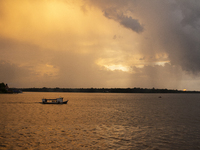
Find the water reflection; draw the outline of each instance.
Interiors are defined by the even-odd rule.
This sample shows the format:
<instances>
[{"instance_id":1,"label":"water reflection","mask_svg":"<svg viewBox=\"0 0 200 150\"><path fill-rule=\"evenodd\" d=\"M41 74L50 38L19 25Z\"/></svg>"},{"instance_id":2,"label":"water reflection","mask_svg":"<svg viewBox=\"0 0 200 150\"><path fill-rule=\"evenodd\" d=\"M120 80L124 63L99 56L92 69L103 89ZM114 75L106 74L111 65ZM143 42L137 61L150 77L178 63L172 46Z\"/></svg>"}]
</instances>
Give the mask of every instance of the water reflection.
<instances>
[{"instance_id":1,"label":"water reflection","mask_svg":"<svg viewBox=\"0 0 200 150\"><path fill-rule=\"evenodd\" d=\"M200 115L198 95L174 95L167 94L162 96L160 100L156 94L107 94L65 93L24 93L17 95L0 95L0 149L200 149L200 132L199 127L200 123L199 119ZM61 95L70 100L68 104L64 105L44 105L39 103L43 97L55 98Z\"/></svg>"}]
</instances>

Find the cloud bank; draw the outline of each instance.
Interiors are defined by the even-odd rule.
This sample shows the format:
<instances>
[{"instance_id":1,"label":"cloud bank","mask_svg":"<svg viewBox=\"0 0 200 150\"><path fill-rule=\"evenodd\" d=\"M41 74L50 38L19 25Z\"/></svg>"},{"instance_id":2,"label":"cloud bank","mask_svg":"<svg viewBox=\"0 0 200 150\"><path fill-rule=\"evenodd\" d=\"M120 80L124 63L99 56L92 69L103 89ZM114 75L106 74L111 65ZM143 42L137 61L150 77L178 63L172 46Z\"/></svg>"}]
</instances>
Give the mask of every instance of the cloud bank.
<instances>
[{"instance_id":1,"label":"cloud bank","mask_svg":"<svg viewBox=\"0 0 200 150\"><path fill-rule=\"evenodd\" d=\"M107 18L112 19L121 24L126 28L130 28L137 33L146 32L142 34L149 39L145 41L143 38L141 42L145 45L143 51L144 55L148 53L163 51L169 54L169 58L172 65L177 65L181 66L183 70L188 71L194 73L200 71L200 64L199 59L200 50L199 43L200 27L199 29L200 21L200 2L193 0L190 1L184 0L157 1L157 0L148 1L144 0L127 0L123 2L110 0L108 1L103 0L102 2L90 1L90 3L101 9L104 13ZM133 19L133 15L136 19ZM126 16L123 14L127 14ZM150 47L153 46L153 48Z\"/></svg>"},{"instance_id":2,"label":"cloud bank","mask_svg":"<svg viewBox=\"0 0 200 150\"><path fill-rule=\"evenodd\" d=\"M10 1L0 1L0 52L1 80L16 87L89 87L147 87L181 89L185 88L190 89L200 89L200 81L198 77L200 70L200 26L200 2L195 0L165 0L161 1L155 0L102 0L66 1L62 0L58 1L27 1L23 0L19 2Z\"/></svg>"}]
</instances>

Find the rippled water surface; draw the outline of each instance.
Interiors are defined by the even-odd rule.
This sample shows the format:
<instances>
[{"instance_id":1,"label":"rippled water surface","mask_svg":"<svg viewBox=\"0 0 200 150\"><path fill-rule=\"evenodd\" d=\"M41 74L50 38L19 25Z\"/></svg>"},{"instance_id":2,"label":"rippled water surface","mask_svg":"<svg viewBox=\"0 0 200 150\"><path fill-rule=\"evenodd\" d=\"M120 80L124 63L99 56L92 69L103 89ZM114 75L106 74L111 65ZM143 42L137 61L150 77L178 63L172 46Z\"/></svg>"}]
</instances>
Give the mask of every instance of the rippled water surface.
<instances>
[{"instance_id":1,"label":"rippled water surface","mask_svg":"<svg viewBox=\"0 0 200 150\"><path fill-rule=\"evenodd\" d=\"M177 150L186 149L191 150L200 149L200 94L129 94L97 93L27 93L18 94L0 94L0 149L124 149L122 150L131 149L177 149ZM55 98L63 95L64 100L69 100L68 104L58 105L47 105L39 103L43 97L48 98Z\"/></svg>"}]
</instances>

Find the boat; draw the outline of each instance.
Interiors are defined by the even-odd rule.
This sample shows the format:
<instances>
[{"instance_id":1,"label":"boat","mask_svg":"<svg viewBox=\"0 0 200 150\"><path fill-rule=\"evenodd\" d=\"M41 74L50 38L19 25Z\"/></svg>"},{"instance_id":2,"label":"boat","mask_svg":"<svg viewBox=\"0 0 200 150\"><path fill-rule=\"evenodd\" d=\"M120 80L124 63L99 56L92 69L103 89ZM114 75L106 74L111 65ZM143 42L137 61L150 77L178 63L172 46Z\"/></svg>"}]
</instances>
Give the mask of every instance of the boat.
<instances>
[{"instance_id":1,"label":"boat","mask_svg":"<svg viewBox=\"0 0 200 150\"><path fill-rule=\"evenodd\" d=\"M63 97L58 97L60 98L53 99L49 99L43 98L42 101L43 104L67 104L68 100L67 101L63 101Z\"/></svg>"}]
</instances>

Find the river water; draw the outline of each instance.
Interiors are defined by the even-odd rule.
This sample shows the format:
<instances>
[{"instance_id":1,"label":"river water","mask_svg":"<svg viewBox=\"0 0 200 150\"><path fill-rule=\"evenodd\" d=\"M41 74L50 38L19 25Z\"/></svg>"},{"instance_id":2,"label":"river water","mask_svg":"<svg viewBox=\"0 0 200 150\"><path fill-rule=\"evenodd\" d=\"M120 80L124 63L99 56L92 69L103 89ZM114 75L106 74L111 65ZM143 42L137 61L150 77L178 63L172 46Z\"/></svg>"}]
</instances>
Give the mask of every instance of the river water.
<instances>
[{"instance_id":1,"label":"river water","mask_svg":"<svg viewBox=\"0 0 200 150\"><path fill-rule=\"evenodd\" d=\"M92 93L70 93L26 92L21 94L0 94L0 149L81 149L119 149L123 150L130 149L136 150L147 149L161 150L165 149L182 150L193 150L200 149L200 94L148 94ZM63 95L64 100L69 100L68 104L58 105L46 105L40 103L42 98L55 98Z\"/></svg>"}]
</instances>

